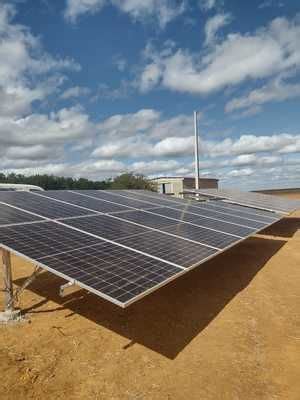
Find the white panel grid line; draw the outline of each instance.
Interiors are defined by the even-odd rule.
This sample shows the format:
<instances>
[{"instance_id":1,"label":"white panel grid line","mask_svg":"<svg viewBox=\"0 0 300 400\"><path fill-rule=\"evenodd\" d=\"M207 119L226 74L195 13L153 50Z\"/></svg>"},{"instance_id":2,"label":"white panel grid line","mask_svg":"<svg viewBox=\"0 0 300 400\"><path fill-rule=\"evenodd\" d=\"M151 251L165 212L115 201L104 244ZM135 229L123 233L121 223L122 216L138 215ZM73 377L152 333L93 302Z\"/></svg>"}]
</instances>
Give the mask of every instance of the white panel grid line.
<instances>
[{"instance_id":1,"label":"white panel grid line","mask_svg":"<svg viewBox=\"0 0 300 400\"><path fill-rule=\"evenodd\" d=\"M15 209L29 214L34 216L38 217L47 221L51 221L53 220L47 217L42 216L38 214L21 208L17 206L12 205L8 203L6 203L2 201L0 201L0 204L3 204L10 207ZM39 222L41 222L40 220Z\"/></svg>"},{"instance_id":2,"label":"white panel grid line","mask_svg":"<svg viewBox=\"0 0 300 400\"><path fill-rule=\"evenodd\" d=\"M131 223L135 225L146 227L147 229L155 231L184 240L210 248L217 250L221 250L220 249L219 247L209 245L202 242L193 240L182 236L159 230L159 229L148 227L144 225L135 223L118 217L113 215L108 215L109 217L118 219L122 221L126 221L127 223ZM72 203L69 203L65 201L54 199L54 200L67 205L72 205ZM53 219L53 221L57 221L58 222L66 219L62 218L58 218L60 219ZM80 208L84 208L85 210L94 211L85 207L78 206ZM96 212L94 213L102 215L104 213ZM33 193L38 196L45 197L36 193ZM70 219L76 218L74 217L66 217ZM103 237L98 236L102 239L104 239L104 237ZM94 215L96 214L91 214ZM86 216L88 215L83 215ZM84 232L86 231L81 231Z\"/></svg>"},{"instance_id":3,"label":"white panel grid line","mask_svg":"<svg viewBox=\"0 0 300 400\"><path fill-rule=\"evenodd\" d=\"M48 218L45 218L46 219L55 223L62 225L66 227L80 232L92 237L100 239L110 243L115 244L119 246L138 253L141 254L151 257L158 260L159 261L169 263L169 264L179 268L183 268L181 266L171 262L164 260L160 258L137 250L124 245L122 245L118 243L108 239L102 237L98 235L95 235L91 233L84 231L78 228L73 227L62 222L57 220L52 220ZM27 212L41 218L44 218L40 215L31 212ZM9 205L13 208L19 209L22 211L26 211L14 206Z\"/></svg>"},{"instance_id":4,"label":"white panel grid line","mask_svg":"<svg viewBox=\"0 0 300 400\"><path fill-rule=\"evenodd\" d=\"M151 227L131 221L127 221L129 220L113 215L110 215L111 218L113 218L132 224L139 226L148 228L150 230L158 232L174 237L188 241L193 243L202 245L203 246L217 250L220 250L220 248L210 245L202 243L202 242L186 238L178 235L163 231L159 229ZM170 224L169 227L172 227L177 224Z\"/></svg>"},{"instance_id":5,"label":"white panel grid line","mask_svg":"<svg viewBox=\"0 0 300 400\"><path fill-rule=\"evenodd\" d=\"M273 220L274 217L261 214L255 208L251 208L250 206L242 205L241 207L247 208L247 210L236 210L236 211L253 217L254 215L258 217L261 217ZM194 202L192 202L187 199L180 199L176 198L176 200L172 196L172 199L168 198L162 200L167 201L174 203L182 204L187 204L187 202L189 202L188 204L197 207L198 205L201 206L201 202L192 201ZM136 191L135 190L132 194L130 190L126 190L126 194L127 193L134 196L141 196L147 199L159 199L158 194L153 195L152 193L136 193ZM210 204L213 202L207 201L206 200L205 204L213 207L217 207L223 210L229 209L222 205L223 202L218 202L221 203L217 205L215 204ZM267 211L272 212L268 210L260 210L263 211ZM236 204L237 206L240 204ZM159 195L162 196L164 195Z\"/></svg>"},{"instance_id":6,"label":"white panel grid line","mask_svg":"<svg viewBox=\"0 0 300 400\"><path fill-rule=\"evenodd\" d=\"M194 226L209 230L215 232L221 233L227 235L238 238L241 238L241 236L237 235L232 233L226 232L208 227L207 227L203 225L193 223L189 221L186 221L163 215L159 214L156 213L149 210L145 210L144 212L158 216L162 216L163 218L167 218L171 220L180 222L185 224ZM167 208L166 206L165 208ZM180 211L179 209L178 211Z\"/></svg>"},{"instance_id":7,"label":"white panel grid line","mask_svg":"<svg viewBox=\"0 0 300 400\"><path fill-rule=\"evenodd\" d=\"M245 237L239 235L236 233L226 231L215 227L213 228L204 224L200 222L198 223L183 219L185 216L192 217L201 219L205 219L207 222L211 223L211 222L215 224L218 223L231 226L240 230L242 229L247 230L252 232L253 228L244 227L242 226L229 223L226 221L219 220L215 220L209 217L191 213L184 210L167 207L159 207L154 213L150 210L144 210L144 212L150 213L157 216L162 216L162 217L171 219L180 223L186 223L186 224L199 227L234 237L240 238ZM177 217L172 217L162 212L163 211L169 211L177 213L181 213L181 216Z\"/></svg>"},{"instance_id":8,"label":"white panel grid line","mask_svg":"<svg viewBox=\"0 0 300 400\"><path fill-rule=\"evenodd\" d=\"M84 196L97 200L106 202L117 205L122 205L123 207L127 207L131 209L138 209L138 210L140 209L134 206L126 205L126 204L111 200L109 200L99 197L95 196L95 192L99 192L99 194L102 192L107 195L109 195L111 194L103 190L95 190L94 189L93 194L88 194L76 191L70 191L68 192L74 193L78 195ZM128 200L136 201L135 200L137 199L129 199L124 196L122 196ZM151 203L150 202L151 206L150 209L151 209L153 205L155 208L155 204ZM144 203L148 203L148 204L150 203L146 201L142 201Z\"/></svg>"},{"instance_id":9,"label":"white panel grid line","mask_svg":"<svg viewBox=\"0 0 300 400\"><path fill-rule=\"evenodd\" d=\"M41 261L51 257L56 257L60 255L65 254L71 253L74 251L84 250L89 248L93 248L94 247L103 245L102 241L97 244L93 243L93 244L82 246L73 249L62 251L63 252L58 252L44 256L38 257L38 260Z\"/></svg>"},{"instance_id":10,"label":"white panel grid line","mask_svg":"<svg viewBox=\"0 0 300 400\"><path fill-rule=\"evenodd\" d=\"M195 240L179 235L156 228L145 225L141 223L137 223L118 216L114 214L108 214L109 217L114 218L127 223L136 225L142 227L146 227L147 229L157 231L161 233L179 238L207 247L218 250L220 250L220 248L216 246L210 245L206 243L204 243L200 240ZM229 233L218 231L214 229L203 227L198 225L194 225L194 226L210 231L221 233L228 236L236 237L240 238L240 236L233 235ZM134 211L144 212L148 212L153 215L159 216L161 218L165 218L160 215L155 213L150 210L141 210L137 209ZM190 223L184 221L180 221L180 223L189 225L188 224ZM168 219L176 221L178 221L174 219L168 218ZM170 225L172 225L171 222Z\"/></svg>"},{"instance_id":11,"label":"white panel grid line","mask_svg":"<svg viewBox=\"0 0 300 400\"><path fill-rule=\"evenodd\" d=\"M252 229L253 231L254 227L236 223L222 219L219 219L208 216L190 211L183 210L175 207L167 206L163 206L158 204L154 204L159 208L163 208L162 207L169 209L176 210L176 211L180 210L185 212L199 217L200 216L207 219L211 220L215 220L217 221L226 223L240 227L251 229ZM91 195L81 193L73 192L80 195L92 198L100 201L104 201L101 198ZM115 204L122 204L120 199L119 202L120 203L112 201L108 200L104 200ZM140 209L134 207L130 207L131 211L132 210L140 211ZM150 212L155 213L150 210L152 209L142 210L145 212ZM221 233L229 234L229 233L221 231L215 230ZM108 215L112 215L112 213L108 213ZM202 226L205 228L207 227ZM123 196L118 196L121 197ZM161 214L156 214L159 215Z\"/></svg>"},{"instance_id":12,"label":"white panel grid line","mask_svg":"<svg viewBox=\"0 0 300 400\"><path fill-rule=\"evenodd\" d=\"M3 228L19 226L27 225L31 225L44 222L48 222L45 220L46 221L40 220L34 220L36 221L22 222L18 223L14 223L8 224L0 225L0 229Z\"/></svg>"},{"instance_id":13,"label":"white panel grid line","mask_svg":"<svg viewBox=\"0 0 300 400\"><path fill-rule=\"evenodd\" d=\"M79 287L88 291L116 305L122 308L125 308L146 296L164 286L186 273L189 270L185 269L180 269L180 271L169 278L158 284L146 290L142 293L134 297L127 302L123 302L119 301L113 297L107 295L102 292L91 287L76 279L72 279L72 282ZM17 256L21 257L39 267L58 276L67 281L70 281L70 277L66 274L62 273L51 267L23 254L8 246L1 244L1 247L6 250L11 252Z\"/></svg>"},{"instance_id":14,"label":"white panel grid line","mask_svg":"<svg viewBox=\"0 0 300 400\"><path fill-rule=\"evenodd\" d=\"M163 262L168 263L178 268L184 268L179 265L165 260L160 258L135 249L119 243L112 240L107 239L98 235L93 234L71 226L56 220L55 223L62 225L77 231L93 237L96 238L100 239L109 243L111 243L135 252L157 260Z\"/></svg>"},{"instance_id":15,"label":"white panel grid line","mask_svg":"<svg viewBox=\"0 0 300 400\"><path fill-rule=\"evenodd\" d=\"M227 215L230 217L237 217L241 219L246 220L245 223L250 223L246 221L251 221L261 223L261 221L257 220L254 218L249 218L235 214L221 211L214 210L215 213L223 215ZM199 208L203 210L206 208L204 207L202 207L199 203L198 205L194 205L190 203L188 203L185 205L199 209L197 208ZM173 204L179 204L179 203L170 199L163 199L163 201L166 201ZM127 196L115 193L114 195L127 198L130 198L130 196ZM135 200L144 202L144 200L134 199ZM112 192L108 192L111 194L112 194ZM184 206L184 203L181 204Z\"/></svg>"},{"instance_id":16,"label":"white panel grid line","mask_svg":"<svg viewBox=\"0 0 300 400\"><path fill-rule=\"evenodd\" d=\"M227 203L231 203L239 205L273 212L278 212L284 214L288 214L296 209L300 208L300 201L283 199L273 195L267 195L259 193L249 192L242 192L237 190L229 189L203 189L199 190L187 190L186 193L198 193L208 197L224 199Z\"/></svg>"},{"instance_id":17,"label":"white panel grid line","mask_svg":"<svg viewBox=\"0 0 300 400\"><path fill-rule=\"evenodd\" d=\"M192 249L188 241L180 241L181 238L177 238L181 243L181 245L176 246L175 251L171 252L167 245L170 244L170 238L166 235L164 236L162 231L160 240L157 240L157 236L153 237L153 233L148 232L138 236L138 237L131 239L120 239L119 243L125 244L130 247L132 242L136 249L144 249L143 252L147 253L147 249L150 248L153 253L160 254L160 257L165 260L175 257L178 261L179 260L177 265L181 265L185 268L187 268L192 264L205 257L202 256L203 253L212 254L217 254L219 250L211 249L203 246L198 248L194 247Z\"/></svg>"},{"instance_id":18,"label":"white panel grid line","mask_svg":"<svg viewBox=\"0 0 300 400\"><path fill-rule=\"evenodd\" d=\"M95 244L94 242L93 244L79 247L72 249L60 252L56 252L56 253L41 257L39 257L39 260L44 259L50 257L58 256L59 255L69 253L71 252L95 247L99 245L103 245L103 243ZM126 235L119 238L123 240L137 236L142 235L145 233L149 233L148 232L140 233L139 231L139 233L128 235ZM83 231L85 234L89 232L87 231ZM70 226L68 225L68 227L72 227ZM105 240L103 239L101 238L101 240ZM74 218L76 218L75 216Z\"/></svg>"},{"instance_id":19,"label":"white panel grid line","mask_svg":"<svg viewBox=\"0 0 300 400\"><path fill-rule=\"evenodd\" d=\"M40 194L36 192L32 192L34 195L51 200L68 205L69 205L82 209L89 211L93 214L88 214L91 215L100 214L104 214L103 212L94 210L86 207L74 204L71 203L63 200L57 199L52 197L48 197ZM58 217L60 218L56 218L56 220L63 219L72 218L74 217ZM84 214L83 217L88 215Z\"/></svg>"},{"instance_id":20,"label":"white panel grid line","mask_svg":"<svg viewBox=\"0 0 300 400\"><path fill-rule=\"evenodd\" d=\"M261 229L257 229L256 231L244 238L242 238L238 241L237 242L232 244L219 252L217 254L213 254L192 265L179 273L178 277L194 269L204 263L210 260L216 256L219 255L228 250L236 245L240 244L240 243L249 238L253 235L257 234ZM149 292L145 292L130 301L126 304L126 307L138 300L146 296L153 291L151 290L147 291ZM275 221L268 225L268 227L269 227L278 221ZM170 279L170 281L171 281L177 278L175 276ZM163 286L165 285L158 285L157 289L158 288Z\"/></svg>"},{"instance_id":21,"label":"white panel grid line","mask_svg":"<svg viewBox=\"0 0 300 400\"><path fill-rule=\"evenodd\" d=\"M131 207L131 209L120 211L110 212L106 214L108 215L113 215L126 214L136 210L139 211L151 211L162 208L159 206L155 206L155 207L144 210L134 209L136 208Z\"/></svg>"},{"instance_id":22,"label":"white panel grid line","mask_svg":"<svg viewBox=\"0 0 300 400\"><path fill-rule=\"evenodd\" d=\"M241 224L236 223L228 221L223 219L219 219L211 217L205 217L210 218L215 219L221 221L221 220L225 222L230 223L248 228L254 228L253 226L245 225L246 224L252 221L252 222L261 223L261 221L259 221L238 216L233 214L229 214L221 212L215 211L215 212L224 216L228 215L228 217L234 217L242 220L246 220L245 223ZM190 212L196 215L200 215L204 217L206 216L205 215L194 212L197 211L204 211L213 212L210 210L206 210L202 208L193 205L187 202L186 207L192 207L195 211ZM174 206L164 205L161 204L161 206L169 208L178 209L176 210L180 209ZM115 193L114 196L125 197L123 198L128 198L130 197L119 194ZM145 201L141 200L130 198L133 200L144 202ZM178 205L178 203L176 202L172 202L172 205ZM162 201L170 201L169 199L165 199ZM158 203L152 203L154 204L159 205ZM110 191L109 194L113 194ZM184 204L181 206L185 206Z\"/></svg>"},{"instance_id":23,"label":"white panel grid line","mask_svg":"<svg viewBox=\"0 0 300 400\"><path fill-rule=\"evenodd\" d=\"M239 212L252 216L254 215L258 217L262 217L269 220L274 220L274 216L269 215L265 215L268 210L262 210L260 211L265 212L265 214L259 213L254 211L253 212L249 206L240 206L250 210L251 210L251 211L237 210L237 212ZM224 202L219 200L217 204L215 201L213 201L209 200L205 202L211 207L214 208L222 209L221 210L227 209L229 208L224 205ZM236 206L239 206L237 203ZM225 203L225 204L229 204L227 203ZM271 212L269 211L270 213L273 213Z\"/></svg>"},{"instance_id":24,"label":"white panel grid line","mask_svg":"<svg viewBox=\"0 0 300 400\"><path fill-rule=\"evenodd\" d=\"M35 225L32 229L23 233L22 230L23 227L28 228L24 225L19 227L21 229L18 233L19 237L23 237L22 244L22 248L25 250L29 248L32 249L34 246L35 257L39 258L41 253L45 252L45 248L51 254L57 253L59 248L64 248L64 252L66 248L74 249L79 246L78 239L72 235L72 230L67 229L68 235L65 236L63 244L61 241L61 236L54 230L48 231L49 223L54 225L55 221L46 221ZM6 228L11 233L10 237L7 233L7 237L14 241L14 232L13 227ZM92 244L96 244L95 240L89 240L89 236L86 235L82 237L86 240L85 241ZM27 244L26 239L29 233L30 235L30 243ZM41 245L41 238L45 240L46 244ZM32 225L29 226L31 229Z\"/></svg>"},{"instance_id":25,"label":"white panel grid line","mask_svg":"<svg viewBox=\"0 0 300 400\"><path fill-rule=\"evenodd\" d=\"M45 196L38 196L38 194L34 192L27 192L15 191L17 192L4 192L4 194L0 192L0 202L13 206L23 211L30 212L34 215L40 215L43 211L43 218L47 218L51 220L58 218L62 216L66 217L70 216L74 216L74 212L79 212L75 215L83 215L83 209L69 204L67 208L65 204L56 202L49 198ZM16 195L14 197L13 193Z\"/></svg>"},{"instance_id":26,"label":"white panel grid line","mask_svg":"<svg viewBox=\"0 0 300 400\"><path fill-rule=\"evenodd\" d=\"M109 273L116 278L121 278L128 282L128 284L135 283L135 280L128 279L128 271L124 268L122 268L122 258L117 255L112 254L119 262L119 269L124 271L124 275L120 274L116 274L112 272ZM65 262L63 263L70 266L67 270L71 272L74 270L82 274L82 270L76 266L76 258L79 262L82 258L74 256L72 259L72 264ZM85 274L89 275L92 283L95 279L99 279L99 276L95 273L96 271L89 270L85 270ZM120 289L118 285L112 283L108 283L104 280L103 282L108 284L102 288L105 289L112 286L117 290ZM136 281L144 278L156 284L156 282L150 278L147 278L145 274L143 275L138 275L136 278ZM101 258L93 255L93 258L100 262L104 262ZM86 261L86 264L92 266L90 267L95 268L93 262ZM106 260L105 263L113 265ZM86 283L90 281L85 279ZM56 256L49 256L54 258ZM131 293L130 289L128 292ZM156 276L155 272L154 273Z\"/></svg>"}]
</instances>

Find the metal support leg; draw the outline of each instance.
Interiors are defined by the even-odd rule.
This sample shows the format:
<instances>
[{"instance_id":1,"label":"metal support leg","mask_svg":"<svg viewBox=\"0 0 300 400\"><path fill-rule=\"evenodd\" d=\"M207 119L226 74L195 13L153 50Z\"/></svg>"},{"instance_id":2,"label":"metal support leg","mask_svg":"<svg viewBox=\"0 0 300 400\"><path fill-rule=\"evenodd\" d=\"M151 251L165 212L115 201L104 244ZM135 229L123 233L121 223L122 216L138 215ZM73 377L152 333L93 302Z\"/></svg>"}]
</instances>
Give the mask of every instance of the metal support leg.
<instances>
[{"instance_id":1,"label":"metal support leg","mask_svg":"<svg viewBox=\"0 0 300 400\"><path fill-rule=\"evenodd\" d=\"M10 253L6 250L2 250L2 255L3 275L4 285L5 297L4 302L5 300L5 311L14 311L13 292L12 272L11 268L11 264Z\"/></svg>"},{"instance_id":2,"label":"metal support leg","mask_svg":"<svg viewBox=\"0 0 300 400\"><path fill-rule=\"evenodd\" d=\"M0 312L0 323L8 323L12 321L17 321L21 320L21 315L20 310L16 310L14 305L13 283L12 279L11 260L9 251L2 249L2 266L3 270L4 292L4 304L5 308L4 312Z\"/></svg>"}]
</instances>

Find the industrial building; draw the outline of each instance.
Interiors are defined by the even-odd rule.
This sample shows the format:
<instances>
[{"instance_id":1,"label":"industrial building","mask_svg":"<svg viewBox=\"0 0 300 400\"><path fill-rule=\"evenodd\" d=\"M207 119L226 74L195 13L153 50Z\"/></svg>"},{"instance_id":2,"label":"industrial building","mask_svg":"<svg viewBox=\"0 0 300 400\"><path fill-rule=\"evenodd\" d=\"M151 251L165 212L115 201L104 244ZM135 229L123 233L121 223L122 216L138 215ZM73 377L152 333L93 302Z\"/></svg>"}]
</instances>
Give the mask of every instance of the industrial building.
<instances>
[{"instance_id":1,"label":"industrial building","mask_svg":"<svg viewBox=\"0 0 300 400\"><path fill-rule=\"evenodd\" d=\"M186 189L195 189L195 177L176 177L160 177L152 179L152 181L157 191L164 194L171 195L178 197L183 197L183 191ZM210 178L199 178L199 188L204 189L218 189L218 179Z\"/></svg>"}]
</instances>

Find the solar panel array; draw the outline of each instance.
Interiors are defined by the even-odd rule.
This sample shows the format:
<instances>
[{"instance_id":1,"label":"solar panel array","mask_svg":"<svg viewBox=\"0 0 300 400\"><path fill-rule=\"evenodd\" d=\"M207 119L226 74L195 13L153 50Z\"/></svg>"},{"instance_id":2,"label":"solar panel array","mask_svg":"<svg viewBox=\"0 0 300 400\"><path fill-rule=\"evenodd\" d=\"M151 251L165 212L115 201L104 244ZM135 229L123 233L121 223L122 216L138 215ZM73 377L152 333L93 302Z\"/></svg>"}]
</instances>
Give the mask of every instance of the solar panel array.
<instances>
[{"instance_id":1,"label":"solar panel array","mask_svg":"<svg viewBox=\"0 0 300 400\"><path fill-rule=\"evenodd\" d=\"M300 200L295 200L285 199L281 197L273 195L268 195L259 193L249 192L242 192L237 190L229 189L221 189L223 190L215 189L201 189L197 190L188 190L184 192L188 193L192 193L217 198L225 199L233 203L239 204L243 206L253 207L258 209L271 211L284 214L292 212L300 208Z\"/></svg>"},{"instance_id":2,"label":"solar panel array","mask_svg":"<svg viewBox=\"0 0 300 400\"><path fill-rule=\"evenodd\" d=\"M173 198L147 191L82 191L7 192L0 192L0 246L26 257L42 267L120 306L125 307L173 279L234 245L254 233L272 224L282 217L278 214L220 202L194 202Z\"/></svg>"}]
</instances>

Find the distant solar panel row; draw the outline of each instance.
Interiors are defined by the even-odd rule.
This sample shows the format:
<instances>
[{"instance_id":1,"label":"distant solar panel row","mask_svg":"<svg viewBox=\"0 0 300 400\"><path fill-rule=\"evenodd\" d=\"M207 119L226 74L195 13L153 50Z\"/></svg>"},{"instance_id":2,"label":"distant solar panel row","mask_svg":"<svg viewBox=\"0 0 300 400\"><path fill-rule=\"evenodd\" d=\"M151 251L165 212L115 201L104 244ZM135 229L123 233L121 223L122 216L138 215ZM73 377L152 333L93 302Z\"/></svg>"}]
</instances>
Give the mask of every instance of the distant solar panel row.
<instances>
[{"instance_id":1,"label":"distant solar panel row","mask_svg":"<svg viewBox=\"0 0 300 400\"><path fill-rule=\"evenodd\" d=\"M279 196L260 194L262 193L247 192L243 192L236 190L203 189L199 190L190 190L186 193L198 193L205 196L209 196L217 198L226 199L231 202L239 204L244 206L253 207L258 209L269 210L275 212L288 213L296 210L300 208L300 200L295 200L285 199Z\"/></svg>"},{"instance_id":2,"label":"distant solar panel row","mask_svg":"<svg viewBox=\"0 0 300 400\"><path fill-rule=\"evenodd\" d=\"M164 199L166 196L157 193L145 194L141 195L127 191L125 193L131 197L136 197L143 198L151 196L152 200L160 201L162 197L165 202L167 201L169 206L173 203L178 203L182 205L189 204L193 206L207 209L213 211L221 212L230 215L239 216L247 219L251 219L255 220L268 222L270 219L274 219L274 214L271 212L269 212L253 209L246 207L242 207L238 205L229 204L217 201L203 202L188 201L183 199L175 198L174 197L170 198Z\"/></svg>"},{"instance_id":3,"label":"distant solar panel row","mask_svg":"<svg viewBox=\"0 0 300 400\"><path fill-rule=\"evenodd\" d=\"M250 209L237 206L231 207L227 204L223 207L218 204L200 204L177 199L170 199L158 194L132 191L49 191L36 193L14 192L0 192L0 242L3 246L29 258L45 268L69 280L75 280L77 284L119 305L124 307L183 273L281 218L274 213L262 212L254 212Z\"/></svg>"},{"instance_id":4,"label":"distant solar panel row","mask_svg":"<svg viewBox=\"0 0 300 400\"><path fill-rule=\"evenodd\" d=\"M200 208L198 204L186 202L183 205L168 199L166 200L160 198L154 199L149 199L150 203L146 200L146 204L150 204L152 208L146 208L146 210L153 210L153 207L165 207L175 209L213 219L250 228L255 228L257 229L265 225L264 217L256 217L250 218L242 216L236 216L236 214L227 212L212 211L203 203ZM103 200L103 198L116 204L128 204L129 200L132 208L139 209L144 209L145 200L133 199L131 194L126 193L124 194L113 194L112 192L96 191L89 191L88 196L96 199ZM277 220L273 216L268 222ZM83 190L79 194L85 195Z\"/></svg>"}]
</instances>

